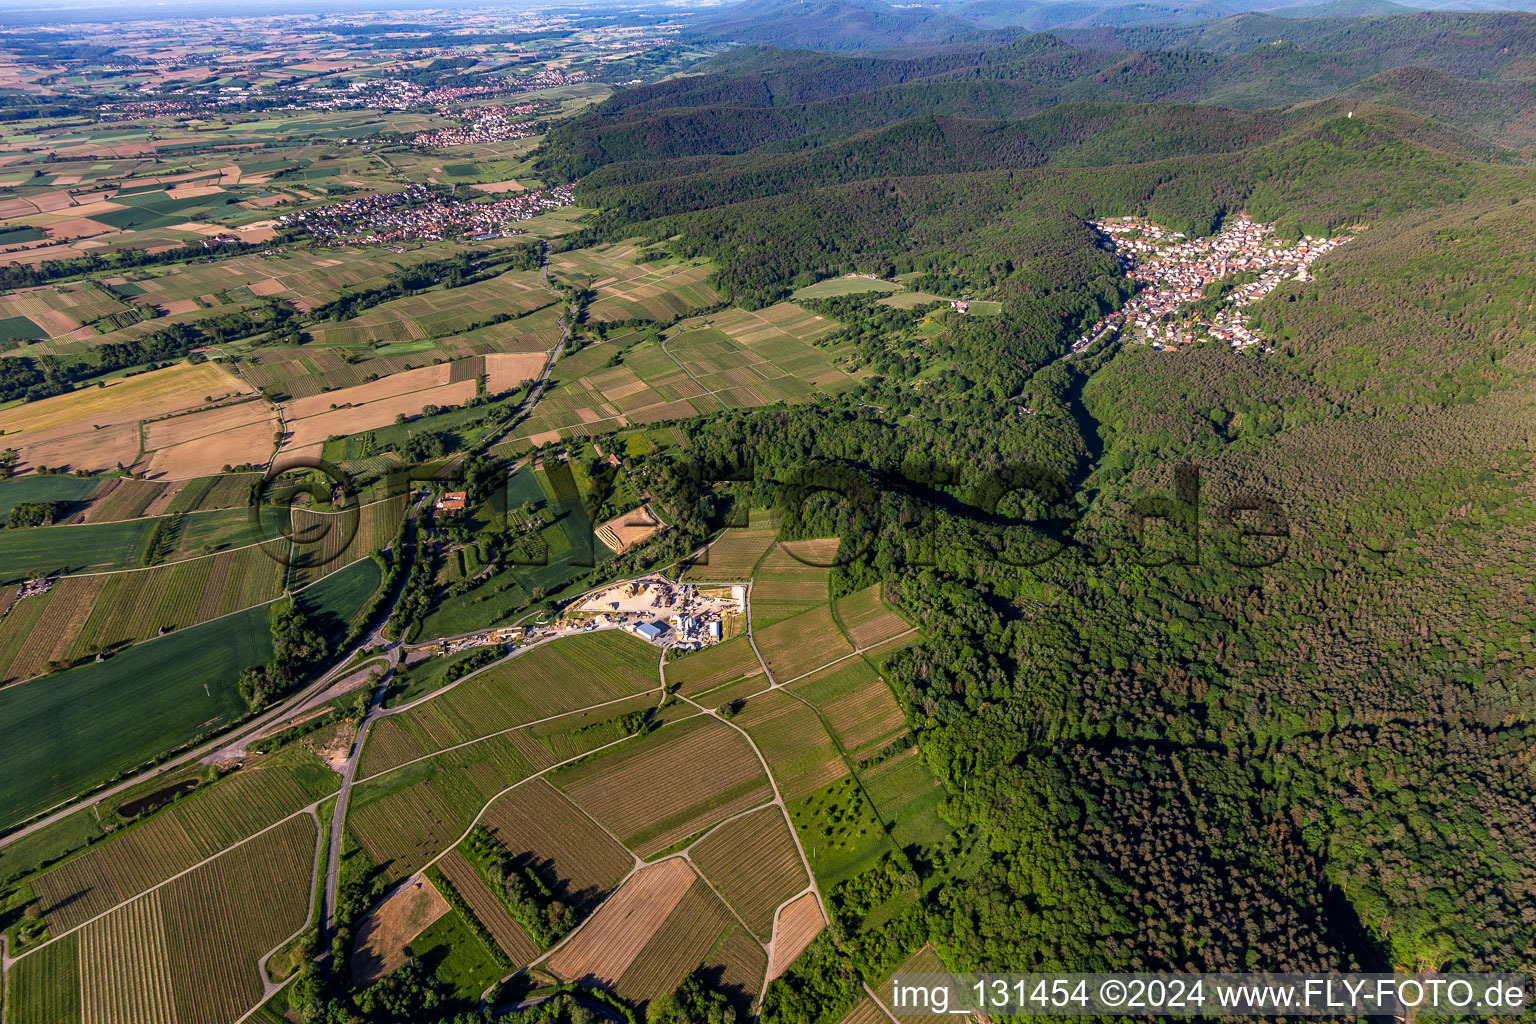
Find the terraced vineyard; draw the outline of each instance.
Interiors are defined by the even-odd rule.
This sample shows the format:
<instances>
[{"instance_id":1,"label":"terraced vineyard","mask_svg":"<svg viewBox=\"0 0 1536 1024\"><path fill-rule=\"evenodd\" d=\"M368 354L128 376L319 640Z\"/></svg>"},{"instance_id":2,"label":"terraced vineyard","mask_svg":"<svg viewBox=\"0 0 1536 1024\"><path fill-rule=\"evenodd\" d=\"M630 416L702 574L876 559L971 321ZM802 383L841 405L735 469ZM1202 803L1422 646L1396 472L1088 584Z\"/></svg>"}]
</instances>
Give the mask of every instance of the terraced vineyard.
<instances>
[{"instance_id":1,"label":"terraced vineyard","mask_svg":"<svg viewBox=\"0 0 1536 1024\"><path fill-rule=\"evenodd\" d=\"M854 650L833 618L829 605L822 604L758 630L753 626L757 647L774 680L780 684L789 683L816 669L852 655Z\"/></svg>"},{"instance_id":2,"label":"terraced vineyard","mask_svg":"<svg viewBox=\"0 0 1536 1024\"><path fill-rule=\"evenodd\" d=\"M881 585L875 585L838 599L835 603L836 614L854 646L861 649L875 646L907 631L912 627L884 598Z\"/></svg>"},{"instance_id":3,"label":"terraced vineyard","mask_svg":"<svg viewBox=\"0 0 1536 1024\"><path fill-rule=\"evenodd\" d=\"M586 912L619 881L633 865L633 856L549 783L537 778L491 803L481 822L502 845L522 866L541 865L559 881L558 896L568 905Z\"/></svg>"},{"instance_id":4,"label":"terraced vineyard","mask_svg":"<svg viewBox=\"0 0 1536 1024\"><path fill-rule=\"evenodd\" d=\"M733 722L751 735L773 773L785 800L793 801L848 775L848 768L838 748L809 707L786 692L777 690L749 698Z\"/></svg>"},{"instance_id":5,"label":"terraced vineyard","mask_svg":"<svg viewBox=\"0 0 1536 1024\"><path fill-rule=\"evenodd\" d=\"M386 720L376 754L370 742L363 764L364 776L380 773L408 758L492 734L547 717L654 689L657 685L654 649L633 637L618 632L599 632L540 647L472 676L427 703Z\"/></svg>"},{"instance_id":6,"label":"terraced vineyard","mask_svg":"<svg viewBox=\"0 0 1536 1024\"><path fill-rule=\"evenodd\" d=\"M733 529L724 532L708 546L702 554L688 563L683 573L683 578L690 581L742 581L751 577L755 566L777 539L777 529Z\"/></svg>"},{"instance_id":7,"label":"terraced vineyard","mask_svg":"<svg viewBox=\"0 0 1536 1024\"><path fill-rule=\"evenodd\" d=\"M740 637L670 661L665 665L666 682L677 687L677 691L686 696L701 694L727 683L746 678L760 678L765 686L767 682L756 655L745 637Z\"/></svg>"},{"instance_id":8,"label":"terraced vineyard","mask_svg":"<svg viewBox=\"0 0 1536 1024\"><path fill-rule=\"evenodd\" d=\"M906 731L906 717L887 684L862 659L850 659L791 685L792 691L810 702L820 710L843 748L855 757L890 742Z\"/></svg>"},{"instance_id":9,"label":"terraced vineyard","mask_svg":"<svg viewBox=\"0 0 1536 1024\"><path fill-rule=\"evenodd\" d=\"M80 938L78 933L72 933L44 947L14 967L9 974L6 996L9 1018L20 1024L77 1024L81 1019L80 962Z\"/></svg>"},{"instance_id":10,"label":"terraced vineyard","mask_svg":"<svg viewBox=\"0 0 1536 1024\"><path fill-rule=\"evenodd\" d=\"M43 917L55 934L70 929L309 805L336 783L326 780L317 761L290 767L257 768L240 772L171 805L148 820L123 831L112 839L52 868L32 880L31 887L40 902Z\"/></svg>"},{"instance_id":11,"label":"terraced vineyard","mask_svg":"<svg viewBox=\"0 0 1536 1024\"><path fill-rule=\"evenodd\" d=\"M772 935L776 908L807 887L809 882L782 810L770 807L739 818L720 827L690 849L689 856L745 921L759 939L766 942Z\"/></svg>"},{"instance_id":12,"label":"terraced vineyard","mask_svg":"<svg viewBox=\"0 0 1536 1024\"><path fill-rule=\"evenodd\" d=\"M79 930L21 958L11 969L15 987L10 1004L18 1020L43 1022L65 1019L62 1014L74 1010L82 1019L124 1024L164 1020L235 1020L263 996L255 961L301 927L307 916L318 832L313 817L300 816L89 922ZM72 972L65 959L78 962L78 972Z\"/></svg>"},{"instance_id":13,"label":"terraced vineyard","mask_svg":"<svg viewBox=\"0 0 1536 1024\"><path fill-rule=\"evenodd\" d=\"M476 919L486 930L514 966L520 966L533 960L538 954L537 948L476 870L458 851L454 850L446 855L437 865L443 876L468 906Z\"/></svg>"},{"instance_id":14,"label":"terraced vineyard","mask_svg":"<svg viewBox=\"0 0 1536 1024\"><path fill-rule=\"evenodd\" d=\"M683 722L554 774L551 781L643 858L653 856L713 823L771 798L771 790L755 756L737 733L714 721L700 718ZM709 773L700 777L698 765L711 765Z\"/></svg>"}]
</instances>

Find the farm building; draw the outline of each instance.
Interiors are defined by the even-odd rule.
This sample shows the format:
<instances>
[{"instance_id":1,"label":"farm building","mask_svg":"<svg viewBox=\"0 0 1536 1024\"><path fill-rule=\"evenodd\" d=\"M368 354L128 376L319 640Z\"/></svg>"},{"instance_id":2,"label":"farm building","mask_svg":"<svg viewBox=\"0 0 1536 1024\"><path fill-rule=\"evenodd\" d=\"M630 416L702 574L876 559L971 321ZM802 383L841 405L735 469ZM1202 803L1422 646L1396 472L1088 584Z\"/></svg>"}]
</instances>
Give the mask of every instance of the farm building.
<instances>
[{"instance_id":1,"label":"farm building","mask_svg":"<svg viewBox=\"0 0 1536 1024\"><path fill-rule=\"evenodd\" d=\"M436 503L437 512L451 514L458 514L463 512L466 506L468 496L466 491L448 491Z\"/></svg>"}]
</instances>

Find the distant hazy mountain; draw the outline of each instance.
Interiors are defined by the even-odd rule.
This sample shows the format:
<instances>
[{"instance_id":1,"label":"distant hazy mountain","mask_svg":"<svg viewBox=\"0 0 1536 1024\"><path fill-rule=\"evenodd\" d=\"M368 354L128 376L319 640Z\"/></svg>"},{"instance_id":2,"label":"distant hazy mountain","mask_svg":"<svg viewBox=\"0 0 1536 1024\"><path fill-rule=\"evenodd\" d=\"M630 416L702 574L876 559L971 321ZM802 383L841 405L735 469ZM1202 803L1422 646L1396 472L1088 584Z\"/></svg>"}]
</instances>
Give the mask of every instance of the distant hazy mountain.
<instances>
[{"instance_id":1,"label":"distant hazy mountain","mask_svg":"<svg viewBox=\"0 0 1536 1024\"><path fill-rule=\"evenodd\" d=\"M1273 9L1267 12L1274 17L1293 18L1371 17L1395 14L1412 13L1418 9L1388 0L1328 0L1323 3L1298 5Z\"/></svg>"},{"instance_id":2,"label":"distant hazy mountain","mask_svg":"<svg viewBox=\"0 0 1536 1024\"><path fill-rule=\"evenodd\" d=\"M727 42L832 51L878 49L940 43L984 34L988 26L928 8L898 8L878 0L782 0L766 4L750 2L729 6L693 23L686 34L691 39L703 42Z\"/></svg>"},{"instance_id":3,"label":"distant hazy mountain","mask_svg":"<svg viewBox=\"0 0 1536 1024\"><path fill-rule=\"evenodd\" d=\"M778 0L766 6L748 1L709 12L691 25L686 37L699 42L724 42L826 51L880 50L962 42L1006 42L1008 30L1065 32L1077 43L1102 47L1161 48L1188 47L1236 54L1277 39L1293 40L1300 22L1346 31L1353 20L1436 10L1465 12L1536 11L1536 0L1419 0L1411 6L1391 0L1325 0L1321 3L1285 4L1271 0L942 0L921 5L897 6L878 0ZM1286 21L1240 25L1232 39L1233 19L1262 15ZM1175 43L1155 38L1168 31Z\"/></svg>"}]
</instances>

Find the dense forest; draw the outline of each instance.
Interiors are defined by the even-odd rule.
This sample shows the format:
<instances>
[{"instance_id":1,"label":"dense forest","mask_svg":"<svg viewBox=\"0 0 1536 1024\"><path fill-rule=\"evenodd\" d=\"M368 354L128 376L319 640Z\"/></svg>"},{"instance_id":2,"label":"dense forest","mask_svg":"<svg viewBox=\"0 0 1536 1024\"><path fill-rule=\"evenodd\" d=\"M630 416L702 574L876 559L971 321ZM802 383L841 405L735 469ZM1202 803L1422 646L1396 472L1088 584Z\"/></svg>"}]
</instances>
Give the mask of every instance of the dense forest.
<instances>
[{"instance_id":1,"label":"dense forest","mask_svg":"<svg viewBox=\"0 0 1536 1024\"><path fill-rule=\"evenodd\" d=\"M901 311L866 295L802 301L842 325L832 338L865 373L860 392L805 407L730 412L686 424L689 459L719 468L752 463L754 480L727 485L677 517L698 538L738 503L781 507L786 536L842 535L836 592L883 582L925 634L889 663L927 765L947 786L948 847L912 849L831 893L837 924L768 994L763 1018L788 1024L834 1024L880 978L925 941L959 970L1530 970L1536 951L1536 829L1529 750L1536 735L1532 380L1536 181L1503 123L1529 114L1511 68L1536 17L1438 12L1353 21L1249 15L1198 25L957 41L928 52L852 57L744 48L706 62L699 74L626 90L554 131L539 154L544 174L581 178L579 197L598 211L568 246L639 235L679 255L709 257L720 291L749 308L782 300L810 282L853 271L903 279L912 289L998 301L999 317L960 316L941 302ZM1064 359L1073 337L1135 291L1087 221L1132 213L1202 236L1243 212L1287 237L1348 232L1354 238L1253 308L1266 353L1203 345L1172 353L1117 339ZM896 920L860 928L880 892L914 885L922 897ZM803 504L807 471L864 499ZM1445 80L1489 101L1481 111L1426 102ZM656 488L668 500L698 499L682 464ZM1312 95L1355 90L1293 107L1298 82Z\"/></svg>"}]
</instances>

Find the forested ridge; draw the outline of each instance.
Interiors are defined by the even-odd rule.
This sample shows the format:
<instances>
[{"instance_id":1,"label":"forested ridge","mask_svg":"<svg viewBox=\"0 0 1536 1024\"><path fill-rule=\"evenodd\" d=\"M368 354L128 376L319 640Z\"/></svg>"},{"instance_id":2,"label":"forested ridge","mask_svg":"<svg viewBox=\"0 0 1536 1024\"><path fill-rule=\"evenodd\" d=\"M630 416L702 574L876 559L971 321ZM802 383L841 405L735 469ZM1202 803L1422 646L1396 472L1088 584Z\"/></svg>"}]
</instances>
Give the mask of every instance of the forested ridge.
<instances>
[{"instance_id":1,"label":"forested ridge","mask_svg":"<svg viewBox=\"0 0 1536 1024\"><path fill-rule=\"evenodd\" d=\"M782 300L813 281L854 271L902 279L913 290L999 301L999 317L962 316L941 303L901 311L864 294L800 302L843 325L831 339L865 375L859 392L806 407L727 412L685 424L689 458L722 468L752 462L756 482L725 486L678 525L700 536L736 502L782 507L785 536L842 535L849 560L833 573L838 594L882 582L925 635L886 666L905 702L923 760L947 787L948 843L907 848L922 898L883 928L858 931L873 883L831 893L841 924L768 993L766 1020L832 1024L915 947L929 941L958 970L1530 970L1536 958L1536 833L1530 762L1536 682L1536 486L1536 378L1536 174L1481 115L1391 103L1425 76L1502 75L1530 17L1447 13L1318 25L1295 18L1072 36L1074 43L1114 41L1114 54L1032 35L991 48L851 59L750 48L718 57L693 76L628 90L549 136L542 167L582 175L579 198L597 211L567 245L638 236L660 251L710 258L719 290L748 308ZM1242 212L1288 236L1348 233L1354 238L1253 308L1271 352L1197 346L1172 354L1118 339L1063 359L1077 333L1130 296L1131 286L1086 221L1134 213L1200 235ZM880 499L843 504L783 485L806 476L863 481ZM1324 93L1384 73L1352 93L1289 107L1284 75L1301 66ZM1267 34L1282 20L1295 46L1216 53L1216 32ZM1455 79L1517 114L1523 85ZM1237 512L1263 512L1273 537L1242 537ZM1235 109L1205 102L1237 81L1248 98ZM1391 62L1439 53L1443 70L1395 68ZM998 480L1033 484L996 505ZM681 466L662 495L689 494Z\"/></svg>"}]
</instances>

